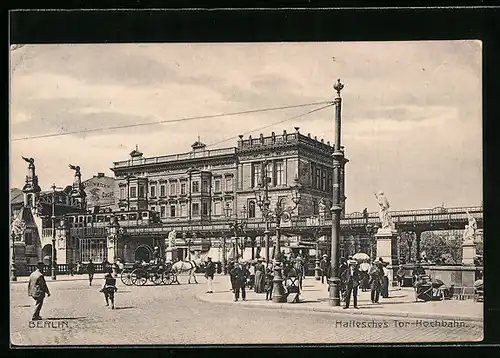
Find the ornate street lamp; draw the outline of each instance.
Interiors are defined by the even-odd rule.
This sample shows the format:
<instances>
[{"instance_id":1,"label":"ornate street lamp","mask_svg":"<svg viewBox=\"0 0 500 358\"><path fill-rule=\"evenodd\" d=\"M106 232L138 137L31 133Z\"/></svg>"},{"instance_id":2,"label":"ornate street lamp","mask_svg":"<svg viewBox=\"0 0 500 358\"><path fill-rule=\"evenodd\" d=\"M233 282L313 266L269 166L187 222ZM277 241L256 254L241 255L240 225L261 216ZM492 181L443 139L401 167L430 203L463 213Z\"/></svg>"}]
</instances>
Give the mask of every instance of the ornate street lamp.
<instances>
[{"instance_id":1,"label":"ornate street lamp","mask_svg":"<svg viewBox=\"0 0 500 358\"><path fill-rule=\"evenodd\" d=\"M275 249L276 253L274 263L273 295L271 300L276 303L286 302L286 298L283 285L280 239L280 228L281 222L287 222L291 220L291 216L293 212L297 207L301 198L301 189L303 188L296 177L295 182L291 189L291 193L293 206L285 207L281 201L277 203L276 207L271 210L270 207L270 202L268 194L268 188L269 178L263 177L262 184L255 190L257 204L261 210L263 216L266 223L266 230L268 226L268 222L273 221L275 222L276 237L276 244ZM266 248L266 260L268 257L268 245ZM266 168L266 162L264 162L264 168Z\"/></svg>"},{"instance_id":2,"label":"ornate street lamp","mask_svg":"<svg viewBox=\"0 0 500 358\"><path fill-rule=\"evenodd\" d=\"M241 220L237 217L233 219L231 214L232 210L228 202L226 205L225 212L229 227L234 239L234 247L236 255L236 261L239 257L239 253L238 249L244 250L245 241L244 243L244 239L240 248L239 241L239 236L245 232L245 228L247 223L247 210L244 205L241 211ZM243 256L243 252L242 253L241 257Z\"/></svg>"},{"instance_id":3,"label":"ornate street lamp","mask_svg":"<svg viewBox=\"0 0 500 358\"><path fill-rule=\"evenodd\" d=\"M322 230L321 226L313 229L313 236L315 243L316 247L315 268L315 280L319 281L321 278L321 271L320 262L321 258L320 257L319 242L319 238L322 232Z\"/></svg>"},{"instance_id":4,"label":"ornate street lamp","mask_svg":"<svg viewBox=\"0 0 500 358\"><path fill-rule=\"evenodd\" d=\"M12 248L11 246L12 251L11 272L11 280L13 281L17 281L15 262L15 242L17 241L21 241L21 239L23 235L26 228L26 224L22 220L21 218L17 218L12 222L11 227L11 238Z\"/></svg>"},{"instance_id":5,"label":"ornate street lamp","mask_svg":"<svg viewBox=\"0 0 500 358\"><path fill-rule=\"evenodd\" d=\"M335 130L336 138L334 151L332 155L333 157L333 202L331 210L332 212L332 229L331 252L331 271L329 295L329 303L333 306L340 306L340 279L338 274L340 247L340 218L343 207L341 197L342 172L344 171L345 160L343 148L341 145L341 105L342 101L340 93L344 86L339 78L333 87L338 94L334 100L335 108Z\"/></svg>"},{"instance_id":6,"label":"ornate street lamp","mask_svg":"<svg viewBox=\"0 0 500 358\"><path fill-rule=\"evenodd\" d=\"M57 253L56 248L56 220L55 211L56 193L56 189L61 190L63 189L56 186L54 182L51 188L52 188L52 218L51 216L52 222L52 259L51 276L52 280L56 280L56 268L57 264L56 253Z\"/></svg>"}]
</instances>

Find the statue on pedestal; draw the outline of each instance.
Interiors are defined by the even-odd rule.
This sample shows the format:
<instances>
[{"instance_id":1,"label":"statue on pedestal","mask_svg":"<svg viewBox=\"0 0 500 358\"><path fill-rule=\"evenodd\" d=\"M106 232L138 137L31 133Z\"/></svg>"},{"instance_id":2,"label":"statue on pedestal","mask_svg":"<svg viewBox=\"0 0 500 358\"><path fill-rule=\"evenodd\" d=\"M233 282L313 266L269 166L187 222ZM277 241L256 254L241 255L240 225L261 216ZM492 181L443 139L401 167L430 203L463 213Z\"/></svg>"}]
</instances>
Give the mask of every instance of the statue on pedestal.
<instances>
[{"instance_id":1,"label":"statue on pedestal","mask_svg":"<svg viewBox=\"0 0 500 358\"><path fill-rule=\"evenodd\" d=\"M176 242L176 232L177 231L173 230L168 234L168 238L167 247L170 249L174 247L175 247Z\"/></svg>"},{"instance_id":2,"label":"statue on pedestal","mask_svg":"<svg viewBox=\"0 0 500 358\"><path fill-rule=\"evenodd\" d=\"M374 194L379 205L379 216L381 224L381 230L394 230L395 226L391 216L389 212L390 205L387 199L382 191L377 192L379 193L374 193Z\"/></svg>"},{"instance_id":3,"label":"statue on pedestal","mask_svg":"<svg viewBox=\"0 0 500 358\"><path fill-rule=\"evenodd\" d=\"M29 163L28 170L29 170L28 175L32 177L35 177L35 167L34 162L36 161L32 158L27 158L23 156L22 155L22 159L28 163Z\"/></svg>"},{"instance_id":4,"label":"statue on pedestal","mask_svg":"<svg viewBox=\"0 0 500 358\"><path fill-rule=\"evenodd\" d=\"M475 218L466 210L466 211L468 218L468 225L465 225L465 230L463 234L463 242L466 243L473 243L476 235L477 227L477 222Z\"/></svg>"}]
</instances>

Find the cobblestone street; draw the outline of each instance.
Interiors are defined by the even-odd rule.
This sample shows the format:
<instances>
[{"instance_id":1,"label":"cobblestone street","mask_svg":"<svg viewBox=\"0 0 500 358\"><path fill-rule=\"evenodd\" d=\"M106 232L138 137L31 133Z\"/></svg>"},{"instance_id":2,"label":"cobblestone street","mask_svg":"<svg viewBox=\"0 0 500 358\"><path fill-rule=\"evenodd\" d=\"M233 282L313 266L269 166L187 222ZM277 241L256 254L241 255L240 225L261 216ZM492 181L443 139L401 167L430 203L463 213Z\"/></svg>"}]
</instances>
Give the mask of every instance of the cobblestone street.
<instances>
[{"instance_id":1,"label":"cobblestone street","mask_svg":"<svg viewBox=\"0 0 500 358\"><path fill-rule=\"evenodd\" d=\"M91 288L86 280L48 282L52 295L46 299L42 311L42 317L50 322L50 326L29 327L34 302L27 294L27 283L21 282L11 284L11 343L18 345L110 345L133 344L261 344L354 343L371 342L376 343L411 342L466 341L482 340L483 326L473 322L463 322L461 327L430 327L436 320L357 315L341 312L335 313L295 311L230 304L203 302L196 299L196 295L204 293L206 289L203 277L198 277L199 284L186 285L187 277L180 277L181 285L128 287L119 283L115 310L106 308L103 296L99 291L102 279L97 278ZM226 289L224 282L228 278L219 276L214 279L214 293Z\"/></svg>"}]
</instances>

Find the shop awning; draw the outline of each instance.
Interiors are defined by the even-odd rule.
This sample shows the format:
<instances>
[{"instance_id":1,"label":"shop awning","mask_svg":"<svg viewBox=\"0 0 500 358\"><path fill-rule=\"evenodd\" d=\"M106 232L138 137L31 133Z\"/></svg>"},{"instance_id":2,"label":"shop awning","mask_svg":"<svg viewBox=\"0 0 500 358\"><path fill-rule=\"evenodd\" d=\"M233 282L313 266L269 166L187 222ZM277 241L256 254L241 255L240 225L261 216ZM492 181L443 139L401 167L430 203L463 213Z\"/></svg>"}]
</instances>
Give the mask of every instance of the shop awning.
<instances>
[{"instance_id":1,"label":"shop awning","mask_svg":"<svg viewBox=\"0 0 500 358\"><path fill-rule=\"evenodd\" d=\"M245 248L245 250L243 252L243 257L242 257L244 261L249 260L253 259L252 258L252 248Z\"/></svg>"}]
</instances>

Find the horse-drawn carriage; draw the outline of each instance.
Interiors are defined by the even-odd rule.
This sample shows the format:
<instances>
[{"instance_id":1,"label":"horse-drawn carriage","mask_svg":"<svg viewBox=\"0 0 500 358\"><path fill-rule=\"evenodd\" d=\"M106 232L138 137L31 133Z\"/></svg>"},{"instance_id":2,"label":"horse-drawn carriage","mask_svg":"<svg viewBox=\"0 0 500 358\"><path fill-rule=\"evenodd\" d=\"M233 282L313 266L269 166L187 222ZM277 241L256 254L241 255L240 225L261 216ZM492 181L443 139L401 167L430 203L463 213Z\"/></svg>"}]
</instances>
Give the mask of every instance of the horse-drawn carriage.
<instances>
[{"instance_id":1,"label":"horse-drawn carriage","mask_svg":"<svg viewBox=\"0 0 500 358\"><path fill-rule=\"evenodd\" d=\"M149 264L134 263L132 264L124 264L124 266L121 275L121 281L128 286L134 285L139 286L143 286L149 281L156 285L169 285L173 283L178 283L177 276L170 263L161 263L157 265L149 263Z\"/></svg>"}]
</instances>

